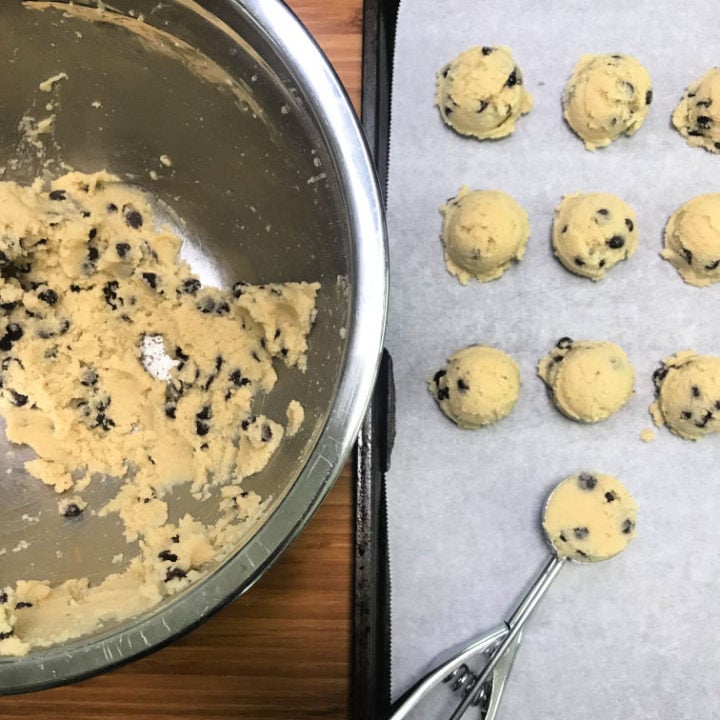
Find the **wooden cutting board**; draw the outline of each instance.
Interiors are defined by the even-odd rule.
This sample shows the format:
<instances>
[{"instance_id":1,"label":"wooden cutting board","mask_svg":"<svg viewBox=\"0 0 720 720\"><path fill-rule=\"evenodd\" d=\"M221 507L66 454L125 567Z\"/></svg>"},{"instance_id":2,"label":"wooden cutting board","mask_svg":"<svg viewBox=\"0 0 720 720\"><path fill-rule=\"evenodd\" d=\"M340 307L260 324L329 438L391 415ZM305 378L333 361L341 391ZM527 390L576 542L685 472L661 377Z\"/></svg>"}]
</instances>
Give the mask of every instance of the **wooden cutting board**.
<instances>
[{"instance_id":1,"label":"wooden cutting board","mask_svg":"<svg viewBox=\"0 0 720 720\"><path fill-rule=\"evenodd\" d=\"M56 720L167 720L171 718L275 720L281 719L304 720L319 718L341 720L349 717L352 609L353 472L349 463L315 516L291 548L251 590L189 634L164 649L121 668L83 682L46 691L0 699L0 716L4 720L52 718ZM362 0L286 0L331 59L355 106L360 108Z\"/></svg>"}]
</instances>

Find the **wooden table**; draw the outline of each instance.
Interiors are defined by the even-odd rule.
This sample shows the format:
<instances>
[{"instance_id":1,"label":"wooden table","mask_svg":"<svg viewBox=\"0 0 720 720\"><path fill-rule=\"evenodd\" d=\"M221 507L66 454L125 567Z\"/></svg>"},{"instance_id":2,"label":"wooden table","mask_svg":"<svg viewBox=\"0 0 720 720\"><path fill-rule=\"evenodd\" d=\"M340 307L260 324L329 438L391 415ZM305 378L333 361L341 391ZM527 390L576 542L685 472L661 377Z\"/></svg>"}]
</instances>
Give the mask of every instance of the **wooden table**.
<instances>
[{"instance_id":1,"label":"wooden table","mask_svg":"<svg viewBox=\"0 0 720 720\"><path fill-rule=\"evenodd\" d=\"M290 549L251 590L196 629L163 650L101 676L73 685L31 694L0 699L0 716L5 720L23 718L67 720L132 720L183 718L202 720L229 718L306 720L312 718L339 720L349 717L351 641L353 508L352 471L349 463L313 519ZM362 0L286 0L328 54L356 106L360 108Z\"/></svg>"}]
</instances>

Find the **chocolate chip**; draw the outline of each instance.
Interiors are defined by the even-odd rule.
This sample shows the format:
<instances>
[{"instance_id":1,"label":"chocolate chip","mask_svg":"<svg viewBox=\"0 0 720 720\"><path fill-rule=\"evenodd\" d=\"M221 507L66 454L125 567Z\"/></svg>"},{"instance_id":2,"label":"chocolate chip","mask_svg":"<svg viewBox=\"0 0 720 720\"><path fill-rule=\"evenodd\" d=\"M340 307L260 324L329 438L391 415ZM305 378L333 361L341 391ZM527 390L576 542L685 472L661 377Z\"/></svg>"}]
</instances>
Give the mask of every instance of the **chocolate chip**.
<instances>
[{"instance_id":1,"label":"chocolate chip","mask_svg":"<svg viewBox=\"0 0 720 720\"><path fill-rule=\"evenodd\" d=\"M443 107L443 109L446 117L452 114L453 113L453 109L451 106L447 105Z\"/></svg>"},{"instance_id":2,"label":"chocolate chip","mask_svg":"<svg viewBox=\"0 0 720 720\"><path fill-rule=\"evenodd\" d=\"M186 577L187 573L180 568L176 567L172 567L167 570L166 575L164 582L168 582L174 579L181 579Z\"/></svg>"},{"instance_id":3,"label":"chocolate chip","mask_svg":"<svg viewBox=\"0 0 720 720\"><path fill-rule=\"evenodd\" d=\"M121 242L116 244L116 251L119 257L124 258L131 249L131 245L125 242Z\"/></svg>"},{"instance_id":4,"label":"chocolate chip","mask_svg":"<svg viewBox=\"0 0 720 720\"><path fill-rule=\"evenodd\" d=\"M612 249L619 249L623 247L625 243L625 239L621 236L617 235L613 235L610 239L607 240L607 245Z\"/></svg>"},{"instance_id":5,"label":"chocolate chip","mask_svg":"<svg viewBox=\"0 0 720 720\"><path fill-rule=\"evenodd\" d=\"M568 229L568 225L567 224L563 226L561 230L561 233L566 233Z\"/></svg>"},{"instance_id":6,"label":"chocolate chip","mask_svg":"<svg viewBox=\"0 0 720 720\"><path fill-rule=\"evenodd\" d=\"M119 306L124 304L123 299L118 296L119 281L115 280L111 280L105 284L102 291L106 302L113 310L116 310Z\"/></svg>"},{"instance_id":7,"label":"chocolate chip","mask_svg":"<svg viewBox=\"0 0 720 720\"><path fill-rule=\"evenodd\" d=\"M720 410L720 400L719 400L717 402L716 400L714 407L716 408L714 409Z\"/></svg>"},{"instance_id":8,"label":"chocolate chip","mask_svg":"<svg viewBox=\"0 0 720 720\"><path fill-rule=\"evenodd\" d=\"M448 74L449 74L450 66L448 65L442 69L441 73L444 78L447 78Z\"/></svg>"},{"instance_id":9,"label":"chocolate chip","mask_svg":"<svg viewBox=\"0 0 720 720\"><path fill-rule=\"evenodd\" d=\"M511 87L518 85L522 85L522 76L520 75L517 67L516 66L508 77L505 83L506 86Z\"/></svg>"},{"instance_id":10,"label":"chocolate chip","mask_svg":"<svg viewBox=\"0 0 720 720\"><path fill-rule=\"evenodd\" d=\"M157 289L157 274L150 272L142 272L142 278L151 289Z\"/></svg>"},{"instance_id":11,"label":"chocolate chip","mask_svg":"<svg viewBox=\"0 0 720 720\"><path fill-rule=\"evenodd\" d=\"M196 434L199 436L203 436L207 434L210 430L210 426L208 422L203 420L196 420Z\"/></svg>"},{"instance_id":12,"label":"chocolate chip","mask_svg":"<svg viewBox=\"0 0 720 720\"><path fill-rule=\"evenodd\" d=\"M62 201L66 199L66 191L61 189L57 189L50 192L48 196L50 200L57 201Z\"/></svg>"},{"instance_id":13,"label":"chocolate chip","mask_svg":"<svg viewBox=\"0 0 720 720\"><path fill-rule=\"evenodd\" d=\"M199 280L195 278L188 278L183 281L179 289L180 292L186 294L195 295L201 287L201 284Z\"/></svg>"},{"instance_id":14,"label":"chocolate chip","mask_svg":"<svg viewBox=\"0 0 720 720\"><path fill-rule=\"evenodd\" d=\"M250 379L242 376L241 372L238 368L230 374L229 378L233 384L240 387L245 386L251 383Z\"/></svg>"},{"instance_id":15,"label":"chocolate chip","mask_svg":"<svg viewBox=\"0 0 720 720\"><path fill-rule=\"evenodd\" d=\"M7 592L3 591L1 592L0 593L0 604L6 604L8 600L8 596Z\"/></svg>"},{"instance_id":16,"label":"chocolate chip","mask_svg":"<svg viewBox=\"0 0 720 720\"><path fill-rule=\"evenodd\" d=\"M708 116L703 115L697 117L696 120L697 126L705 130L709 128L712 122L712 118Z\"/></svg>"},{"instance_id":17,"label":"chocolate chip","mask_svg":"<svg viewBox=\"0 0 720 720\"><path fill-rule=\"evenodd\" d=\"M634 224L632 220L629 218L625 218L625 223L628 229L628 231L632 232L634 228Z\"/></svg>"},{"instance_id":18,"label":"chocolate chip","mask_svg":"<svg viewBox=\"0 0 720 720\"><path fill-rule=\"evenodd\" d=\"M691 388L691 392L692 396L696 398L700 397L701 393L699 386L695 385L694 384Z\"/></svg>"},{"instance_id":19,"label":"chocolate chip","mask_svg":"<svg viewBox=\"0 0 720 720\"><path fill-rule=\"evenodd\" d=\"M604 495L606 502L612 502L616 500L617 496L614 491L607 491Z\"/></svg>"},{"instance_id":20,"label":"chocolate chip","mask_svg":"<svg viewBox=\"0 0 720 720\"><path fill-rule=\"evenodd\" d=\"M241 426L244 431L247 431L250 425L254 423L256 421L256 417L255 416L251 416L241 421Z\"/></svg>"},{"instance_id":21,"label":"chocolate chip","mask_svg":"<svg viewBox=\"0 0 720 720\"><path fill-rule=\"evenodd\" d=\"M714 148L718 150L720 150L720 142L715 142L714 144Z\"/></svg>"},{"instance_id":22,"label":"chocolate chip","mask_svg":"<svg viewBox=\"0 0 720 720\"><path fill-rule=\"evenodd\" d=\"M573 529L573 534L577 540L582 540L588 537L589 533L589 529L586 527L578 527Z\"/></svg>"},{"instance_id":23,"label":"chocolate chip","mask_svg":"<svg viewBox=\"0 0 720 720\"><path fill-rule=\"evenodd\" d=\"M87 368L83 373L80 380L81 384L88 387L95 385L98 379L97 371L91 368Z\"/></svg>"},{"instance_id":24,"label":"chocolate chip","mask_svg":"<svg viewBox=\"0 0 720 720\"><path fill-rule=\"evenodd\" d=\"M681 254L683 255L688 264L692 264L693 256L692 252L683 246L681 246L680 249Z\"/></svg>"},{"instance_id":25,"label":"chocolate chip","mask_svg":"<svg viewBox=\"0 0 720 720\"><path fill-rule=\"evenodd\" d=\"M108 213L112 213L117 212L118 208L114 203L110 203L107 205L107 209Z\"/></svg>"},{"instance_id":26,"label":"chocolate chip","mask_svg":"<svg viewBox=\"0 0 720 720\"><path fill-rule=\"evenodd\" d=\"M688 130L686 135L693 137L701 137L705 134L700 130Z\"/></svg>"},{"instance_id":27,"label":"chocolate chip","mask_svg":"<svg viewBox=\"0 0 720 720\"><path fill-rule=\"evenodd\" d=\"M659 389L661 383L667 375L669 368L663 365L654 371L652 378L655 385Z\"/></svg>"},{"instance_id":28,"label":"chocolate chip","mask_svg":"<svg viewBox=\"0 0 720 720\"><path fill-rule=\"evenodd\" d=\"M583 259L579 257L575 257L574 260L575 264L580 267L584 266L586 264L584 260Z\"/></svg>"},{"instance_id":29,"label":"chocolate chip","mask_svg":"<svg viewBox=\"0 0 720 720\"><path fill-rule=\"evenodd\" d=\"M196 418L203 420L209 420L212 416L212 411L210 406L206 405L196 414Z\"/></svg>"},{"instance_id":30,"label":"chocolate chip","mask_svg":"<svg viewBox=\"0 0 720 720\"><path fill-rule=\"evenodd\" d=\"M713 417L712 411L707 411L699 421L695 422L696 427L700 428L704 428Z\"/></svg>"},{"instance_id":31,"label":"chocolate chip","mask_svg":"<svg viewBox=\"0 0 720 720\"><path fill-rule=\"evenodd\" d=\"M709 99L706 99L700 100L696 102L696 106L701 107L709 108L712 104L712 100L708 98Z\"/></svg>"},{"instance_id":32,"label":"chocolate chip","mask_svg":"<svg viewBox=\"0 0 720 720\"><path fill-rule=\"evenodd\" d=\"M72 518L80 516L84 510L78 504L74 503L68 503L63 512L63 516L67 518Z\"/></svg>"},{"instance_id":33,"label":"chocolate chip","mask_svg":"<svg viewBox=\"0 0 720 720\"><path fill-rule=\"evenodd\" d=\"M485 57L486 56L492 53L494 49L493 47L487 46L483 46L482 49L482 53Z\"/></svg>"},{"instance_id":34,"label":"chocolate chip","mask_svg":"<svg viewBox=\"0 0 720 720\"><path fill-rule=\"evenodd\" d=\"M646 92L646 93L645 99L646 105L650 105L652 103L653 97L653 93L652 89L651 89Z\"/></svg>"},{"instance_id":35,"label":"chocolate chip","mask_svg":"<svg viewBox=\"0 0 720 720\"><path fill-rule=\"evenodd\" d=\"M105 413L101 411L97 413L95 421L96 423L95 427L100 427L106 432L110 430L110 428L115 426L115 422L111 418L107 417Z\"/></svg>"},{"instance_id":36,"label":"chocolate chip","mask_svg":"<svg viewBox=\"0 0 720 720\"><path fill-rule=\"evenodd\" d=\"M630 534L635 527L635 522L630 519L626 519L621 526L621 530L623 534Z\"/></svg>"},{"instance_id":37,"label":"chocolate chip","mask_svg":"<svg viewBox=\"0 0 720 720\"><path fill-rule=\"evenodd\" d=\"M237 281L233 286L232 291L235 298L239 298L244 292L246 287L248 287L248 283L241 281Z\"/></svg>"},{"instance_id":38,"label":"chocolate chip","mask_svg":"<svg viewBox=\"0 0 720 720\"><path fill-rule=\"evenodd\" d=\"M71 292L76 293L80 292L82 289L81 287L75 284L70 284L69 288Z\"/></svg>"},{"instance_id":39,"label":"chocolate chip","mask_svg":"<svg viewBox=\"0 0 720 720\"><path fill-rule=\"evenodd\" d=\"M158 558L164 561L171 562L177 562L178 556L174 553L169 550L163 550L158 554Z\"/></svg>"},{"instance_id":40,"label":"chocolate chip","mask_svg":"<svg viewBox=\"0 0 720 720\"><path fill-rule=\"evenodd\" d=\"M25 601L21 601L17 603L16 602L15 609L17 609L29 608L33 607L33 603Z\"/></svg>"},{"instance_id":41,"label":"chocolate chip","mask_svg":"<svg viewBox=\"0 0 720 720\"><path fill-rule=\"evenodd\" d=\"M606 260L605 259L601 259L598 264L599 268L603 268L606 264Z\"/></svg>"},{"instance_id":42,"label":"chocolate chip","mask_svg":"<svg viewBox=\"0 0 720 720\"><path fill-rule=\"evenodd\" d=\"M627 81L623 81L623 85L628 91L631 95L635 93L635 88L633 84Z\"/></svg>"},{"instance_id":43,"label":"chocolate chip","mask_svg":"<svg viewBox=\"0 0 720 720\"><path fill-rule=\"evenodd\" d=\"M681 417L684 419L691 419L692 417L692 411L688 410L683 410L681 413Z\"/></svg>"},{"instance_id":44,"label":"chocolate chip","mask_svg":"<svg viewBox=\"0 0 720 720\"><path fill-rule=\"evenodd\" d=\"M271 427L267 424L263 424L261 431L261 438L262 442L267 442L271 440L273 435Z\"/></svg>"},{"instance_id":45,"label":"chocolate chip","mask_svg":"<svg viewBox=\"0 0 720 720\"><path fill-rule=\"evenodd\" d=\"M488 106L490 101L482 100L481 99L479 107L476 109L476 113L482 113Z\"/></svg>"},{"instance_id":46,"label":"chocolate chip","mask_svg":"<svg viewBox=\"0 0 720 720\"><path fill-rule=\"evenodd\" d=\"M561 338L557 341L556 346L561 349L569 349L573 342L571 338L566 336Z\"/></svg>"},{"instance_id":47,"label":"chocolate chip","mask_svg":"<svg viewBox=\"0 0 720 720\"><path fill-rule=\"evenodd\" d=\"M705 264L705 269L709 270L713 270L717 269L720 264L720 259L711 262L706 265Z\"/></svg>"},{"instance_id":48,"label":"chocolate chip","mask_svg":"<svg viewBox=\"0 0 720 720\"><path fill-rule=\"evenodd\" d=\"M567 542L567 538L564 533L561 532L559 535L559 539L563 542Z\"/></svg>"},{"instance_id":49,"label":"chocolate chip","mask_svg":"<svg viewBox=\"0 0 720 720\"><path fill-rule=\"evenodd\" d=\"M126 224L130 227L134 229L139 229L143 224L143 218L140 212L134 209L130 208L124 208L124 217Z\"/></svg>"},{"instance_id":50,"label":"chocolate chip","mask_svg":"<svg viewBox=\"0 0 720 720\"><path fill-rule=\"evenodd\" d=\"M15 323L9 323L6 327L5 334L0 340L0 350L7 351L11 349L13 343L19 341L23 336L23 330L21 326Z\"/></svg>"},{"instance_id":51,"label":"chocolate chip","mask_svg":"<svg viewBox=\"0 0 720 720\"><path fill-rule=\"evenodd\" d=\"M577 482L580 489L588 491L592 490L596 487L597 483L597 478L590 474L586 473L581 473L578 477Z\"/></svg>"},{"instance_id":52,"label":"chocolate chip","mask_svg":"<svg viewBox=\"0 0 720 720\"><path fill-rule=\"evenodd\" d=\"M460 377L457 381L457 385L458 389L462 392L465 392L470 389L470 386L461 378Z\"/></svg>"},{"instance_id":53,"label":"chocolate chip","mask_svg":"<svg viewBox=\"0 0 720 720\"><path fill-rule=\"evenodd\" d=\"M597 210L597 214L598 214L605 217L609 216L609 210L605 208L601 208Z\"/></svg>"},{"instance_id":54,"label":"chocolate chip","mask_svg":"<svg viewBox=\"0 0 720 720\"><path fill-rule=\"evenodd\" d=\"M18 407L21 407L27 404L28 400L28 396L20 393L14 390L10 389L9 391L12 396L12 404Z\"/></svg>"},{"instance_id":55,"label":"chocolate chip","mask_svg":"<svg viewBox=\"0 0 720 720\"><path fill-rule=\"evenodd\" d=\"M59 298L57 292L52 289L48 289L38 294L38 298L42 301L50 305L55 305Z\"/></svg>"}]
</instances>

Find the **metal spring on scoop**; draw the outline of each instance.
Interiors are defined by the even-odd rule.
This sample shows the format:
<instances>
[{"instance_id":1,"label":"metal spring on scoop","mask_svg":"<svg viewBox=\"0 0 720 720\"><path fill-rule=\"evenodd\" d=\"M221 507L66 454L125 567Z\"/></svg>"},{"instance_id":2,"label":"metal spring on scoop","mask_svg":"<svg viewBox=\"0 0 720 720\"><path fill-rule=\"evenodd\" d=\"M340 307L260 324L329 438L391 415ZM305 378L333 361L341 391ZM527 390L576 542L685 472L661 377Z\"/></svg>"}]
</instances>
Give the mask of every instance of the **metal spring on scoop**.
<instances>
[{"instance_id":1,"label":"metal spring on scoop","mask_svg":"<svg viewBox=\"0 0 720 720\"><path fill-rule=\"evenodd\" d=\"M462 691L463 698L473 690L477 682L479 675L475 673L464 663L456 668L443 679L443 683L449 684L451 692ZM489 699L489 688L487 683L480 690L470 705L474 707L481 706L481 712L486 712Z\"/></svg>"}]
</instances>

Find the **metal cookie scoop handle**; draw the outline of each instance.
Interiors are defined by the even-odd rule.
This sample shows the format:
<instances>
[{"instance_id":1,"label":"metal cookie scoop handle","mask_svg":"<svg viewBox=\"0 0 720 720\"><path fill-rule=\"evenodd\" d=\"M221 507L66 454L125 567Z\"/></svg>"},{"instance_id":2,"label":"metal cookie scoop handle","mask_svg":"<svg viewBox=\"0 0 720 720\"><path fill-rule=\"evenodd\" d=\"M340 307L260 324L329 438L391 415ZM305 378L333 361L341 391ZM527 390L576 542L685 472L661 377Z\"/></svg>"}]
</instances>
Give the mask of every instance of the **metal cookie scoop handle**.
<instances>
[{"instance_id":1,"label":"metal cookie scoop handle","mask_svg":"<svg viewBox=\"0 0 720 720\"><path fill-rule=\"evenodd\" d=\"M523 627L567 560L553 554L507 622L453 655L425 676L401 701L389 720L402 720L409 717L413 710L432 693L436 692L442 685L450 685L451 690L462 690L464 696L448 720L459 720L469 707L482 705L480 711L482 720L491 720L495 717L502 693L521 639ZM470 670L469 664L482 658L487 663L476 673Z\"/></svg>"}]
</instances>

